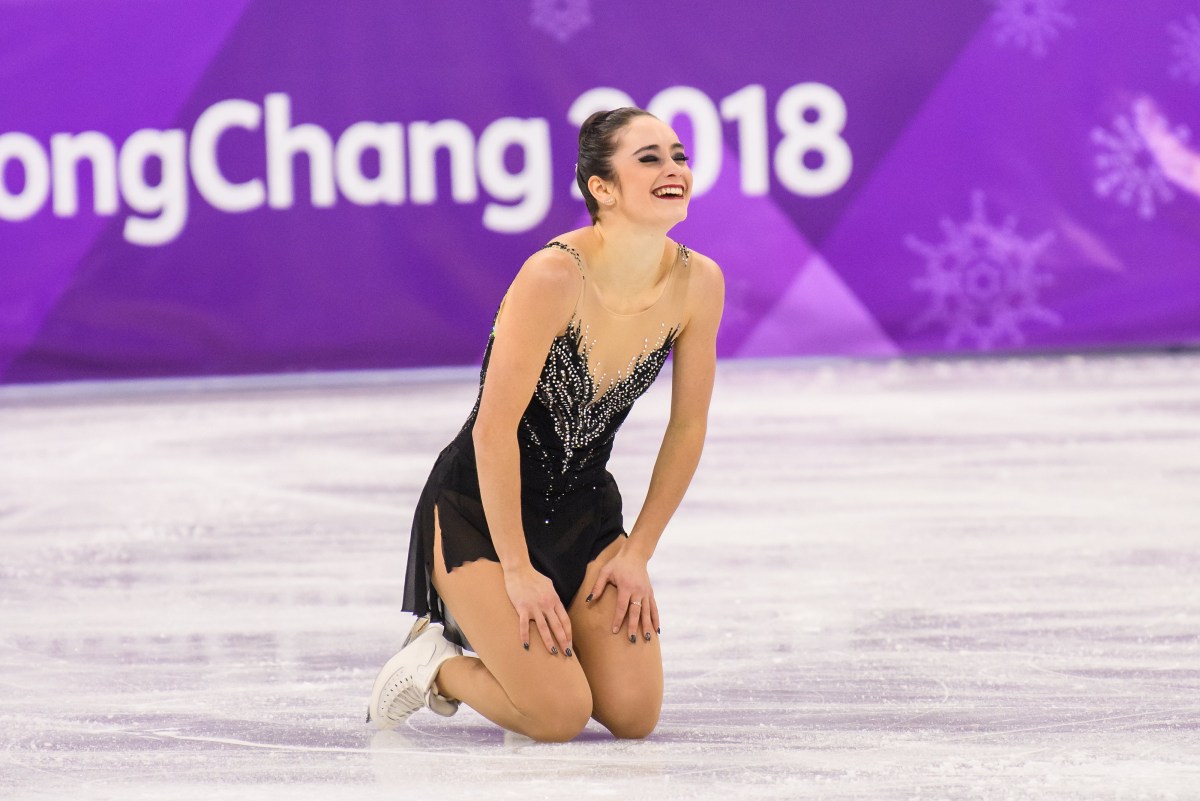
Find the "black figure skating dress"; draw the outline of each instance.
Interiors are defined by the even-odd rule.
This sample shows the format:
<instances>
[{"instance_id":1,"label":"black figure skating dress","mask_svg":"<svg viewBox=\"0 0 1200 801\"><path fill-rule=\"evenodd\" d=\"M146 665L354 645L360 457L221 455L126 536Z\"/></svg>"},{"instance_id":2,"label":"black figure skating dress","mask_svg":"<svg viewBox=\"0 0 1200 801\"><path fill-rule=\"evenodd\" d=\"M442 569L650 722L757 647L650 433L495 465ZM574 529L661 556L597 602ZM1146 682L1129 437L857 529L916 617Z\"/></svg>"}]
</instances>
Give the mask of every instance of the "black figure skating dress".
<instances>
[{"instance_id":1,"label":"black figure skating dress","mask_svg":"<svg viewBox=\"0 0 1200 801\"><path fill-rule=\"evenodd\" d=\"M634 403L657 377L680 331L689 275L689 249L679 244L661 296L648 308L628 315L608 310L596 295L579 252L555 240L543 247L561 248L574 258L582 279L575 309L564 332L553 340L534 392L518 426L522 522L532 566L551 580L565 608L569 608L583 580L587 564L624 531L621 494L606 466L616 433ZM496 313L483 358L477 402L460 431L438 456L419 499L413 519L402 609L445 624L445 637L469 649L469 644L438 595L432 583L435 504L442 535L443 557L448 570L480 558L500 562L489 534L480 493L472 434L481 399L502 302Z\"/></svg>"}]
</instances>

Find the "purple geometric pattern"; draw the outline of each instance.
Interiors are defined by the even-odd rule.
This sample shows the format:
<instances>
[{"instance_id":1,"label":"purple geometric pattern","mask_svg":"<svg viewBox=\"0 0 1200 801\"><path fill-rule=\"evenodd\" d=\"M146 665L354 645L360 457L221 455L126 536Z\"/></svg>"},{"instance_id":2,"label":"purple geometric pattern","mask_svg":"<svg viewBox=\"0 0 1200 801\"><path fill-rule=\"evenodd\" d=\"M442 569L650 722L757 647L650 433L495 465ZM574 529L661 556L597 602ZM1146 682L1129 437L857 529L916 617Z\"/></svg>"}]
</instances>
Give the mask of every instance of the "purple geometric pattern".
<instances>
[{"instance_id":1,"label":"purple geometric pattern","mask_svg":"<svg viewBox=\"0 0 1200 801\"><path fill-rule=\"evenodd\" d=\"M1200 341L1200 198L1154 183L1155 166L1128 114L1138 100L1153 99L1181 138L1200 122L1193 78L1196 8L1181 2L1141 5L1136 16L1114 4L1040 2L792 4L660 3L648 25L644 3L535 0L518 10L479 0L457 4L452 25L438 6L400 6L380 0L335 7L315 1L206 0L178 5L57 0L0 9L0 378L2 382L477 364L495 305L520 264L542 244L588 220L570 190L578 124L590 90L615 88L643 106L689 110L667 116L701 170L716 176L670 236L723 265L728 302L717 350L724 357L782 355L888 355L1003 349L1044 350L1192 344ZM1009 256L983 253L973 268L975 296L1015 279L1026 299L976 307L972 324L939 310L954 297L930 273L938 219L987 228ZM980 192L992 214L1017 226L964 217L964 200ZM846 107L845 127L824 124L837 103ZM111 142L111 178L93 151ZM619 59L589 45L619 42ZM40 194L38 152L45 161L45 192Z\"/></svg>"}]
</instances>

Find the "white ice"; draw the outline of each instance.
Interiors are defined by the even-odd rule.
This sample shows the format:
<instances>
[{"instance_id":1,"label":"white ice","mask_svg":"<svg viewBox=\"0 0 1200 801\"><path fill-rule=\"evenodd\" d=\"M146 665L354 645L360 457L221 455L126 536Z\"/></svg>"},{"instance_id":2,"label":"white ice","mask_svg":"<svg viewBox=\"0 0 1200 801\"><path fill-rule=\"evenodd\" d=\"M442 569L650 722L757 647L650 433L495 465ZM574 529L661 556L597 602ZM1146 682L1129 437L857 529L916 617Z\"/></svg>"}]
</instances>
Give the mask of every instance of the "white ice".
<instances>
[{"instance_id":1,"label":"white ice","mask_svg":"<svg viewBox=\"0 0 1200 801\"><path fill-rule=\"evenodd\" d=\"M503 732L467 707L448 720L422 710L397 732L375 733L362 722L371 681L410 624L399 608L412 505L437 452L456 433L475 399L476 370L458 370L4 388L0 399L0 797L43 799L759 799L1197 799L1200 784L1200 353L960 360L722 362L701 466L651 565L661 613L667 691L660 726L647 741L616 741L595 722L571 744L542 744ZM668 410L669 382L665 374L621 429L611 467L625 495L627 525L640 506Z\"/></svg>"}]
</instances>

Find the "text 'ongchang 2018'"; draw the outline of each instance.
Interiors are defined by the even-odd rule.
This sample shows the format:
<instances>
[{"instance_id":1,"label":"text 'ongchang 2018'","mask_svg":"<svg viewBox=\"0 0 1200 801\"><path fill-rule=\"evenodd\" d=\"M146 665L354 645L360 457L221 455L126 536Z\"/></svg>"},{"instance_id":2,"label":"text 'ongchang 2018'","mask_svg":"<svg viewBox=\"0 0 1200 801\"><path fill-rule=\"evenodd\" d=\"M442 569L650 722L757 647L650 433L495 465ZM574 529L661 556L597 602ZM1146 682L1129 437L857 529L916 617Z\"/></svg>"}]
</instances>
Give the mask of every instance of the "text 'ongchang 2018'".
<instances>
[{"instance_id":1,"label":"text 'ongchang 2018'","mask_svg":"<svg viewBox=\"0 0 1200 801\"><path fill-rule=\"evenodd\" d=\"M242 99L221 100L202 111L189 130L138 129L119 144L102 132L54 133L46 144L23 132L0 133L0 220L16 223L33 218L47 207L59 218L80 216L84 173L90 174L90 214L117 215L125 205L124 239L137 245L158 246L174 240L187 224L190 187L211 207L225 213L242 213L261 208L293 209L307 163L305 194L313 207L435 204L439 199L437 151L448 152L449 201L459 204L474 203L485 193L482 223L487 230L518 234L541 224L550 208L554 191L549 122L544 118L503 117L488 124L478 136L463 121L356 122L335 137L319 124L297 121L291 96L272 92L260 104ZM644 108L670 124L682 115L688 119L692 136L693 196L705 194L721 174L727 122L736 141L739 188L747 197L767 194L772 176L782 187L798 195L819 196L834 192L848 181L852 165L850 149L843 137L847 109L839 92L821 83L802 83L787 88L775 102L774 121L779 138L770 154L767 92L762 85L749 85L715 103L699 88L678 86L663 89ZM565 118L576 128L594 111L638 104L620 89L601 87L584 92L571 105ZM508 170L504 155L513 146L521 150L520 171ZM578 198L573 178L563 183Z\"/></svg>"}]
</instances>

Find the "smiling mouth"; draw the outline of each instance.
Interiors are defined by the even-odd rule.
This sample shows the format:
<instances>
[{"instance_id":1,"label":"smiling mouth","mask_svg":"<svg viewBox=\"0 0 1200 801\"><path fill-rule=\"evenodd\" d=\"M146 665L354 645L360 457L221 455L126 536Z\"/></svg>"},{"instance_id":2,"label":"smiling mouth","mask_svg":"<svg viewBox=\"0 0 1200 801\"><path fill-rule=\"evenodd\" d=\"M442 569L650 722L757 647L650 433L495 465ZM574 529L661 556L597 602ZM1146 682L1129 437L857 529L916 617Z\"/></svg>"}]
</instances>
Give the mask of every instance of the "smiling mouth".
<instances>
[{"instance_id":1,"label":"smiling mouth","mask_svg":"<svg viewBox=\"0 0 1200 801\"><path fill-rule=\"evenodd\" d=\"M677 200L685 198L685 191L680 187L665 187L652 193L655 197L660 199Z\"/></svg>"}]
</instances>

